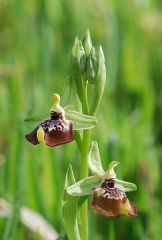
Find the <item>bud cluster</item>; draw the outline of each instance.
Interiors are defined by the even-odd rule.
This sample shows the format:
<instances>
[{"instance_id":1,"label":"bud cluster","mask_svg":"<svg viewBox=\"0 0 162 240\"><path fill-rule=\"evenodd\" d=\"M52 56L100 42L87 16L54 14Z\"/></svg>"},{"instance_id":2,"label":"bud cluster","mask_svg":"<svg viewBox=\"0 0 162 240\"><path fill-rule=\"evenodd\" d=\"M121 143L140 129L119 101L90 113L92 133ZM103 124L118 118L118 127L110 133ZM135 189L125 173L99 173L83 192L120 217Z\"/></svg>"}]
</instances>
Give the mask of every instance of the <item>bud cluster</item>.
<instances>
[{"instance_id":1,"label":"bud cluster","mask_svg":"<svg viewBox=\"0 0 162 240\"><path fill-rule=\"evenodd\" d=\"M88 29L86 35L82 41L78 39L78 37L75 38L74 45L72 49L72 75L75 80L77 89L77 92L80 100L82 103L82 97L83 93L82 92L83 86L85 82L94 85L95 92L94 97L94 101L92 104L91 108L90 113L93 114L97 111L98 106L102 97L106 81L106 74L105 59L102 48L100 45L98 52L97 52L95 48L92 44L92 42L89 30Z\"/></svg>"}]
</instances>

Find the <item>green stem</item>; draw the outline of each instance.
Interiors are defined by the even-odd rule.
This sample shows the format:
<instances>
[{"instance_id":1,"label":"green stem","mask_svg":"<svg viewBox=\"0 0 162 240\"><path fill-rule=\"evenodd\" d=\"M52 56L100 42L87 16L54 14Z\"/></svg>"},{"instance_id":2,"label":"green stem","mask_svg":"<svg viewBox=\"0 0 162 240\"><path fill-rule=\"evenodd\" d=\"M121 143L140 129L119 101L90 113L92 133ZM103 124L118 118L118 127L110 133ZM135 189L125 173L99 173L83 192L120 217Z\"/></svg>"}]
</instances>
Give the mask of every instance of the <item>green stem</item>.
<instances>
[{"instance_id":1,"label":"green stem","mask_svg":"<svg viewBox=\"0 0 162 240\"><path fill-rule=\"evenodd\" d=\"M82 110L84 114L88 114L89 112L88 104L87 89L88 82L83 79L82 80L82 84L83 88L82 93Z\"/></svg>"},{"instance_id":2,"label":"green stem","mask_svg":"<svg viewBox=\"0 0 162 240\"><path fill-rule=\"evenodd\" d=\"M82 143L82 139L81 135L79 131L74 131L75 140L81 154Z\"/></svg>"},{"instance_id":3,"label":"green stem","mask_svg":"<svg viewBox=\"0 0 162 240\"><path fill-rule=\"evenodd\" d=\"M91 131L89 128L88 130L84 130L83 133L83 138L81 152L81 159L80 174L80 179L84 178L88 176L88 158L89 148L91 140Z\"/></svg>"},{"instance_id":4,"label":"green stem","mask_svg":"<svg viewBox=\"0 0 162 240\"><path fill-rule=\"evenodd\" d=\"M82 146L81 157L80 174L80 179L82 179L88 177L88 156L89 148L91 140L91 130L84 130L83 133L83 139ZM81 239L84 240L88 240L88 203L86 199L81 206L80 209L80 231Z\"/></svg>"},{"instance_id":5,"label":"green stem","mask_svg":"<svg viewBox=\"0 0 162 240\"><path fill-rule=\"evenodd\" d=\"M91 141L91 130L83 130L83 136L81 150L81 156L80 175L80 179L82 179L88 177L88 156L89 148ZM80 208L80 231L81 239L84 240L88 240L88 204L87 200L85 201L84 201ZM87 90L87 82L85 81L83 81L83 87L82 106L82 110L84 114L88 114L89 110L88 109Z\"/></svg>"}]
</instances>

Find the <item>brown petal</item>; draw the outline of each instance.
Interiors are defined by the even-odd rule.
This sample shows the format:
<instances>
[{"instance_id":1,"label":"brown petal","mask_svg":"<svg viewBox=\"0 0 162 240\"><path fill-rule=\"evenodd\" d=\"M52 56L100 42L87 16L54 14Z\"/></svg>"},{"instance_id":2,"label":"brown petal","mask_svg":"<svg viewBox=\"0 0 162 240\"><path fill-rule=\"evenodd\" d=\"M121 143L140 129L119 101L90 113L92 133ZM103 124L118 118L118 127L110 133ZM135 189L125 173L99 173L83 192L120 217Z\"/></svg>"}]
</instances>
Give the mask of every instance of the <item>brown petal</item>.
<instances>
[{"instance_id":1,"label":"brown petal","mask_svg":"<svg viewBox=\"0 0 162 240\"><path fill-rule=\"evenodd\" d=\"M138 212L137 214L137 209L135 205L133 203L129 202L130 204L130 209L128 213L128 214L130 217L134 217L137 216Z\"/></svg>"},{"instance_id":2,"label":"brown petal","mask_svg":"<svg viewBox=\"0 0 162 240\"><path fill-rule=\"evenodd\" d=\"M115 186L113 181L108 181L106 180L102 185L100 188L94 188L93 193L94 191L92 203L92 209L93 207L96 211L98 213L107 217L114 218L119 216L122 214L124 214L132 217L137 215L137 210L135 206L131 203L129 201L124 191L121 189Z\"/></svg>"},{"instance_id":3,"label":"brown petal","mask_svg":"<svg viewBox=\"0 0 162 240\"><path fill-rule=\"evenodd\" d=\"M37 137L37 131L39 127L38 125L32 132L26 135L25 136L26 139L30 142L35 145L39 144Z\"/></svg>"},{"instance_id":4,"label":"brown petal","mask_svg":"<svg viewBox=\"0 0 162 240\"><path fill-rule=\"evenodd\" d=\"M53 123L51 123L50 127L48 127L45 131L45 142L48 146L52 146L50 147L61 145L70 142L74 140L73 130L73 126L71 122L67 120L63 120L59 121L53 121Z\"/></svg>"},{"instance_id":5,"label":"brown petal","mask_svg":"<svg viewBox=\"0 0 162 240\"><path fill-rule=\"evenodd\" d=\"M123 200L123 204L126 199L120 200L122 199L115 200L117 199L110 199L102 196L98 196L95 192L94 194L92 204L92 208L94 208L98 213L107 217L114 218L120 216L121 212L121 203Z\"/></svg>"}]
</instances>

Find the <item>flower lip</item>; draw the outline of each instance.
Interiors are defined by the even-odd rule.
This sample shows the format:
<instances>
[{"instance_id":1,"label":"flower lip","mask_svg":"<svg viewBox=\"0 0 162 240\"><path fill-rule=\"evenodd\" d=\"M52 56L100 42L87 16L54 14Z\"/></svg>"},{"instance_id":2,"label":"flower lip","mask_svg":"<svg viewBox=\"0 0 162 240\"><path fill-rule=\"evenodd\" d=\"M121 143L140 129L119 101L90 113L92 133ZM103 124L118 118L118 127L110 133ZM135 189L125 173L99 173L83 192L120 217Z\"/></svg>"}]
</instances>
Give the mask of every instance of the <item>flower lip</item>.
<instances>
[{"instance_id":1,"label":"flower lip","mask_svg":"<svg viewBox=\"0 0 162 240\"><path fill-rule=\"evenodd\" d=\"M32 132L25 136L28 141L35 145L40 143L44 143L49 146L51 147L60 145L73 141L74 139L73 129L73 125L71 121L67 120L66 119L64 115L64 110L59 112L51 110L51 118L49 119L47 119L41 122Z\"/></svg>"},{"instance_id":2,"label":"flower lip","mask_svg":"<svg viewBox=\"0 0 162 240\"><path fill-rule=\"evenodd\" d=\"M102 183L100 187L93 188L93 193L92 208L94 208L96 212L107 217L113 218L118 217L123 214L133 217L137 216L137 210L134 204L131 203L122 189L115 185L115 180L113 179L105 179L103 183Z\"/></svg>"}]
</instances>

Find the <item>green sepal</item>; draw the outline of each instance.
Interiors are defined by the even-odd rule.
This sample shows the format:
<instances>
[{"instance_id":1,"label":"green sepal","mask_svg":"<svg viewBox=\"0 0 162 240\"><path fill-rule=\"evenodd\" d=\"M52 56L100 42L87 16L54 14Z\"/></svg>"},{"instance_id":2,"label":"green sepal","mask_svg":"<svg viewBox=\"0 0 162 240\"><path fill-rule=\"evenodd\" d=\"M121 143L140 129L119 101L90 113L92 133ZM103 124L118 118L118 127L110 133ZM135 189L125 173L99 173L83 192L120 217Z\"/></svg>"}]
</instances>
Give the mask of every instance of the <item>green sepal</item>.
<instances>
[{"instance_id":1,"label":"green sepal","mask_svg":"<svg viewBox=\"0 0 162 240\"><path fill-rule=\"evenodd\" d=\"M71 120L73 123L73 129L76 130L90 129L94 127L97 123L97 121L95 117L83 114L76 111L71 110L66 112L66 119Z\"/></svg>"},{"instance_id":2,"label":"green sepal","mask_svg":"<svg viewBox=\"0 0 162 240\"><path fill-rule=\"evenodd\" d=\"M35 116L30 116L24 119L24 121L30 122L34 122L41 121L45 118L49 117L50 113L48 112L43 114Z\"/></svg>"},{"instance_id":3,"label":"green sepal","mask_svg":"<svg viewBox=\"0 0 162 240\"><path fill-rule=\"evenodd\" d=\"M77 215L78 213L78 204L79 198L77 197L73 197L68 194L67 194L66 190L71 184L75 184L75 179L71 165L70 165L67 171L65 181L64 191L64 195L62 205L62 212L64 224L65 230L67 234L69 240L81 240L78 225Z\"/></svg>"},{"instance_id":4,"label":"green sepal","mask_svg":"<svg viewBox=\"0 0 162 240\"><path fill-rule=\"evenodd\" d=\"M90 176L92 177L88 177L83 179L68 187L67 188L67 192L69 195L76 196L84 196L91 195L92 193L92 189L95 187L99 186L101 182L101 179L95 176Z\"/></svg>"},{"instance_id":5,"label":"green sepal","mask_svg":"<svg viewBox=\"0 0 162 240\"><path fill-rule=\"evenodd\" d=\"M98 144L96 141L92 141L90 151L88 157L88 161L89 167L93 174L100 177L101 176L105 174L105 173L102 167L100 155L99 151Z\"/></svg>"},{"instance_id":6,"label":"green sepal","mask_svg":"<svg viewBox=\"0 0 162 240\"><path fill-rule=\"evenodd\" d=\"M137 186L133 183L124 181L123 180L115 179L115 183L118 187L123 189L125 192L136 191L137 190Z\"/></svg>"},{"instance_id":7,"label":"green sepal","mask_svg":"<svg viewBox=\"0 0 162 240\"><path fill-rule=\"evenodd\" d=\"M95 117L83 114L76 111L71 110L72 106L73 105L69 105L65 107L64 107L66 119L69 120L71 120L73 123L73 130L77 130L90 129L94 127L97 123L97 121ZM35 116L31 116L24 119L24 121L33 122L41 121L48 116L49 116L49 112L47 113Z\"/></svg>"}]
</instances>

